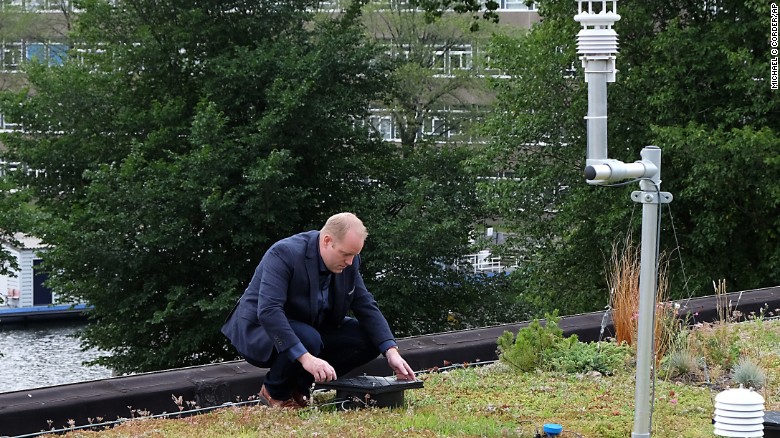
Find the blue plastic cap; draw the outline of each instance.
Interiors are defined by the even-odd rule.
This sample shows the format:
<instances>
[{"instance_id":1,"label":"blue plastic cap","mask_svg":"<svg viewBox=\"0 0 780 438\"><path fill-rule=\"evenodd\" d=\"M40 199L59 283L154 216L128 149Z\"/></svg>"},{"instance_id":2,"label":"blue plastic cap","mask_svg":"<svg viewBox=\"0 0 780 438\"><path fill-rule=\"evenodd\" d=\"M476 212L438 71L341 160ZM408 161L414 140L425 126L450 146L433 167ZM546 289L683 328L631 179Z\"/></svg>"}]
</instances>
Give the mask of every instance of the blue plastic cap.
<instances>
[{"instance_id":1,"label":"blue plastic cap","mask_svg":"<svg viewBox=\"0 0 780 438\"><path fill-rule=\"evenodd\" d=\"M548 423L543 425L543 432L549 436L556 436L562 433L563 427L562 425L553 423Z\"/></svg>"}]
</instances>

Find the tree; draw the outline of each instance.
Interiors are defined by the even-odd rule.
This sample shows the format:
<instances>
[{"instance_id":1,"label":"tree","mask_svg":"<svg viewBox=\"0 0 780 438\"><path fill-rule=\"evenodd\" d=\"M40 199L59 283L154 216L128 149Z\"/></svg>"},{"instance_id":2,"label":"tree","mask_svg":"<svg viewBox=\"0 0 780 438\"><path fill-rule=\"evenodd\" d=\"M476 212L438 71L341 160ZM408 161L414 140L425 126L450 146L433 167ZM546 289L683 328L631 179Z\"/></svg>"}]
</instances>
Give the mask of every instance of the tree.
<instances>
[{"instance_id":1,"label":"tree","mask_svg":"<svg viewBox=\"0 0 780 438\"><path fill-rule=\"evenodd\" d=\"M410 9L408 3L391 1L386 4L376 4L367 15L368 28L376 35L377 41L385 47L387 57L393 71L388 79L390 83L379 105L388 113L400 144L402 153L408 155L425 136L430 137L441 143L453 144L468 139L472 131L469 126L483 114L480 108L485 106L493 96L489 96L484 78L484 60L479 59L479 47L489 34L484 30L477 32L469 30L469 21L460 15L450 14L429 22L425 11Z\"/></svg>"},{"instance_id":2,"label":"tree","mask_svg":"<svg viewBox=\"0 0 780 438\"><path fill-rule=\"evenodd\" d=\"M25 228L53 247L44 255L52 289L94 305L90 322L82 334L84 346L104 349L110 354L96 361L121 372L154 370L236 358L218 330L266 249L278 239L300 230L319 227L330 213L354 210L369 223L378 257L365 265L368 272L387 271L383 279L397 278L383 264L402 251L403 233L422 218L434 224L437 246L420 239L412 272L459 278L451 271L431 268L431 261L451 260L464 253L470 221L474 216L473 176L462 173L463 151L416 145L414 154L399 154L400 150L371 137L367 128L368 104L385 93L389 67L361 25L363 1L354 2L337 16L313 15L317 1L245 2L204 1L196 4L174 1L130 0L119 2L84 0L70 43L70 56L62 67L31 63L27 68L30 86L22 91L2 94L0 110L25 128L3 138L10 149L5 156L42 171L37 177L17 172L11 181L36 209L35 222ZM399 288L366 275L376 288L378 299L387 302L416 290L413 280ZM389 319L403 324L406 308L389 306ZM458 289L463 297L478 297L481 292L472 286ZM465 317L461 324L471 324L476 319ZM468 304L456 303L458 311Z\"/></svg>"},{"instance_id":3,"label":"tree","mask_svg":"<svg viewBox=\"0 0 780 438\"><path fill-rule=\"evenodd\" d=\"M780 251L778 247L780 220L775 212L780 204L780 141L777 131L766 126L749 125L739 128L709 127L691 121L688 125L657 128L655 134L659 144L666 144L667 158L665 165L670 179L676 183L674 220L686 275L678 281L687 281L708 292L713 292L708 286L717 279L725 279L731 290L742 290L777 285L779 281Z\"/></svg>"},{"instance_id":4,"label":"tree","mask_svg":"<svg viewBox=\"0 0 780 438\"><path fill-rule=\"evenodd\" d=\"M661 241L665 251L682 259L687 277L673 265L672 298L706 293L713 278L728 278L731 288L746 289L778 284L778 223L773 212L777 205L777 153L778 99L772 97L768 82L766 31L769 17L768 5L758 2L626 1L619 2L620 21L614 26L620 37L617 82L609 86L609 156L628 162L638 161L640 148L653 143L663 148L662 189L676 195L671 207L673 222L665 211ZM493 206L524 238L516 244L525 254L524 268L513 275L516 285L539 313L558 307L564 314L596 309L608 303L604 271L611 243L618 236L639 229L639 214L628 196L635 187L607 188L586 186L583 175L585 143L586 88L575 52L575 38L580 26L573 20L577 3L555 0L539 2L544 21L521 39L497 38L489 55L512 79L497 81L498 107L485 130L496 137L487 168L505 167L517 178L483 186L483 196L497 200ZM746 268L747 261L760 261L757 270ZM759 164L769 180L754 171Z\"/></svg>"},{"instance_id":5,"label":"tree","mask_svg":"<svg viewBox=\"0 0 780 438\"><path fill-rule=\"evenodd\" d=\"M409 9L414 9L419 8L425 12L426 21L433 22L442 17L446 12L453 11L459 14L471 14L471 21L470 30L479 30L481 19L494 22L498 22L499 17L497 11L499 4L493 0L488 0L483 2L478 0L408 0ZM397 4L404 4L405 0L399 0Z\"/></svg>"},{"instance_id":6,"label":"tree","mask_svg":"<svg viewBox=\"0 0 780 438\"><path fill-rule=\"evenodd\" d=\"M397 336L415 335L517 320L523 314L523 309L515 305L504 276L491 277L475 274L462 258L471 248L468 241L476 219L482 217L481 201L475 196L476 175L465 170L463 162L472 152L464 148L421 145L410 155L396 155L385 159L381 167L375 167L376 182L366 186L360 214L371 226L369 239L366 243L363 275L368 286L375 294Z\"/></svg>"},{"instance_id":7,"label":"tree","mask_svg":"<svg viewBox=\"0 0 780 438\"><path fill-rule=\"evenodd\" d=\"M292 0L279 2L189 2L137 0L111 3L99 0L83 1L72 46L79 48L62 67L29 66L30 89L3 96L2 111L23 124L26 130L8 135L9 156L46 173L37 179L18 174L15 182L28 188L45 217L31 230L54 247L45 257L52 288L96 306L83 336L85 347L99 347L111 354L97 361L120 372L153 370L209 362L235 357L218 330L264 251L274 241L295 231L320 226L328 214L344 209L360 188L358 181L366 175L365 162L377 146L357 121L365 117L369 100L380 91L383 65L373 62L377 51L365 41L357 4L339 17L313 21L314 2Z\"/></svg>"},{"instance_id":8,"label":"tree","mask_svg":"<svg viewBox=\"0 0 780 438\"><path fill-rule=\"evenodd\" d=\"M61 17L53 14L45 20L40 19L41 15L8 0L1 0L0 5L0 39L3 43L0 70L0 90L16 90L26 82L24 76L15 71L25 60L26 54L23 50L22 42L26 42L29 48L31 43L39 45L57 37L57 26L53 24ZM0 159L0 242L13 245L19 244L14 237L16 232L23 231L29 215L35 214L28 195L19 191L15 184L10 179L9 173L16 171L27 171L23 165L19 170L16 164ZM0 248L0 273L7 274L18 268L15 258L2 248ZM6 147L0 143L0 155Z\"/></svg>"},{"instance_id":9,"label":"tree","mask_svg":"<svg viewBox=\"0 0 780 438\"><path fill-rule=\"evenodd\" d=\"M474 123L481 118L491 97L486 87L484 59L480 59L480 44L486 42L490 31L507 31L483 22L475 31L474 18L452 13L439 15L411 8L408 2L391 1L372 4L366 12L367 28L382 46L389 65L388 86L377 105L392 122L399 144L388 145L382 159L371 164L370 179L364 187L365 193L358 207L360 214L370 226L370 237L364 251L364 276L398 336L413 335L521 319L522 310L515 306L504 277L491 277L475 274L463 257L474 249L469 243L475 226L486 214L475 192L477 174L468 165L470 158L478 153L478 147L471 143Z\"/></svg>"}]
</instances>

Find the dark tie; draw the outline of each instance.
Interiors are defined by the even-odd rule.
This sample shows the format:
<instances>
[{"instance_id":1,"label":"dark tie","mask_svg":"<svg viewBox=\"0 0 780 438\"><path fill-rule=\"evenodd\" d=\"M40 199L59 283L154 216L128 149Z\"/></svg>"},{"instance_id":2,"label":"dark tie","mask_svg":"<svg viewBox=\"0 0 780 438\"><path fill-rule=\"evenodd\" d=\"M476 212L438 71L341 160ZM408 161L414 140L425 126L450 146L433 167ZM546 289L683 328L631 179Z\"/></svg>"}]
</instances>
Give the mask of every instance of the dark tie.
<instances>
[{"instance_id":1,"label":"dark tie","mask_svg":"<svg viewBox=\"0 0 780 438\"><path fill-rule=\"evenodd\" d=\"M320 272L320 293L318 297L318 325L322 325L325 319L327 313L330 308L329 297L330 284L332 280L331 272L327 271L325 272Z\"/></svg>"}]
</instances>

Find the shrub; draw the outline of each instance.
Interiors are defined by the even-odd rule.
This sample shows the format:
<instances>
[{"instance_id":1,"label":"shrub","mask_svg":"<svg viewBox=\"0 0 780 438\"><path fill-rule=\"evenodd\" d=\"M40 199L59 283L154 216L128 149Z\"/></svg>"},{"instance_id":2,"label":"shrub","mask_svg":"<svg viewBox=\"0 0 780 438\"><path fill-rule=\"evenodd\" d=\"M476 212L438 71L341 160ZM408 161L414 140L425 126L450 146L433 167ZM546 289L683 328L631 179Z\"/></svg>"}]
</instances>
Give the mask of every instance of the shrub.
<instances>
[{"instance_id":1,"label":"shrub","mask_svg":"<svg viewBox=\"0 0 780 438\"><path fill-rule=\"evenodd\" d=\"M558 326L559 318L555 310L552 315L545 314L546 323L543 327L538 319L534 319L528 326L520 330L516 337L508 330L499 338L497 342L500 355L500 359L521 371L530 371L542 368L542 359L545 352L554 349L557 343L563 339L563 332Z\"/></svg>"},{"instance_id":2,"label":"shrub","mask_svg":"<svg viewBox=\"0 0 780 438\"><path fill-rule=\"evenodd\" d=\"M526 327L520 330L516 337L510 332L505 332L497 341L501 360L522 372L541 370L571 373L598 371L604 374L612 374L620 367L624 366L627 359L631 354L631 348L625 344L619 345L607 342L589 343L580 343L576 334L564 339L562 330L558 326L559 317L555 314L546 316L546 323L543 327L538 320L534 320Z\"/></svg>"},{"instance_id":3,"label":"shrub","mask_svg":"<svg viewBox=\"0 0 780 438\"><path fill-rule=\"evenodd\" d=\"M735 383L741 384L745 387L759 389L763 388L766 383L766 373L759 365L749 358L741 358L732 371L732 378Z\"/></svg>"}]
</instances>

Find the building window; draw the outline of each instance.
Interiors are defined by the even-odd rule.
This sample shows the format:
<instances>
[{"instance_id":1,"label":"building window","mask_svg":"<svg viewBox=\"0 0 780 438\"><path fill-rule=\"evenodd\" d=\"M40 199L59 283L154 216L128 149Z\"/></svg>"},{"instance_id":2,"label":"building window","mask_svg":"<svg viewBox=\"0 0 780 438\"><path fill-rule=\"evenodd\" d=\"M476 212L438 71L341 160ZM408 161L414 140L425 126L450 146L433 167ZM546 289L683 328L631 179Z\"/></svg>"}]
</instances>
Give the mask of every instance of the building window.
<instances>
[{"instance_id":1,"label":"building window","mask_svg":"<svg viewBox=\"0 0 780 438\"><path fill-rule=\"evenodd\" d=\"M424 121L423 135L428 136L449 137L449 133L446 127L446 123L445 119L437 116L432 116Z\"/></svg>"},{"instance_id":2,"label":"building window","mask_svg":"<svg viewBox=\"0 0 780 438\"><path fill-rule=\"evenodd\" d=\"M27 61L34 61L48 64L50 66L62 65L67 57L68 46L60 43L47 43L18 41L16 42L3 42L0 48L0 70L5 73L18 71L22 62Z\"/></svg>"},{"instance_id":3,"label":"building window","mask_svg":"<svg viewBox=\"0 0 780 438\"><path fill-rule=\"evenodd\" d=\"M431 68L443 74L448 74L447 63L447 53L444 51L435 51L433 59L433 64Z\"/></svg>"},{"instance_id":4,"label":"building window","mask_svg":"<svg viewBox=\"0 0 780 438\"><path fill-rule=\"evenodd\" d=\"M389 114L385 115L377 115L379 114L370 116L370 123L383 141L400 141L400 138L396 138L396 134L392 118Z\"/></svg>"},{"instance_id":5,"label":"building window","mask_svg":"<svg viewBox=\"0 0 780 438\"><path fill-rule=\"evenodd\" d=\"M22 42L4 42L2 45L1 57L2 55L2 70L5 72L14 72L18 71L20 64L22 60L23 46Z\"/></svg>"},{"instance_id":6,"label":"building window","mask_svg":"<svg viewBox=\"0 0 780 438\"><path fill-rule=\"evenodd\" d=\"M535 2L531 1L523 0L500 0L499 6L499 10L520 11L536 11L537 9Z\"/></svg>"},{"instance_id":7,"label":"building window","mask_svg":"<svg viewBox=\"0 0 780 438\"><path fill-rule=\"evenodd\" d=\"M46 63L51 66L58 65L62 65L66 57L68 46L64 44L52 43L28 43L26 46L26 61L35 61L43 63Z\"/></svg>"},{"instance_id":8,"label":"building window","mask_svg":"<svg viewBox=\"0 0 780 438\"><path fill-rule=\"evenodd\" d=\"M17 130L20 128L19 124L7 122L6 118L4 114L0 114L0 132L5 132ZM4 176L4 170L0 169L0 176ZM2 162L0 162L0 166L2 166Z\"/></svg>"},{"instance_id":9,"label":"building window","mask_svg":"<svg viewBox=\"0 0 780 438\"><path fill-rule=\"evenodd\" d=\"M474 143L483 140L469 136L464 129L473 124L478 122L478 117L473 112L455 107L445 106L426 115L416 134L416 139L429 138L438 143L445 143L451 141ZM372 115L368 119L373 128L375 135L384 141L401 143L399 129L389 110L378 107L371 108Z\"/></svg>"},{"instance_id":10,"label":"building window","mask_svg":"<svg viewBox=\"0 0 780 438\"><path fill-rule=\"evenodd\" d=\"M472 54L471 50L467 50L460 51L456 50L451 52L451 64L453 69L462 70L468 70L472 68Z\"/></svg>"},{"instance_id":11,"label":"building window","mask_svg":"<svg viewBox=\"0 0 780 438\"><path fill-rule=\"evenodd\" d=\"M2 7L4 8L8 6L18 9L37 12L52 12L54 13L66 11L73 11L74 9L71 1L65 0L12 0L9 2L2 2Z\"/></svg>"},{"instance_id":12,"label":"building window","mask_svg":"<svg viewBox=\"0 0 780 438\"><path fill-rule=\"evenodd\" d=\"M444 76L453 76L457 70L468 70L472 69L473 54L471 45L466 44L442 49L434 51L434 64L432 69L437 71Z\"/></svg>"}]
</instances>

